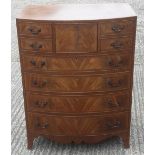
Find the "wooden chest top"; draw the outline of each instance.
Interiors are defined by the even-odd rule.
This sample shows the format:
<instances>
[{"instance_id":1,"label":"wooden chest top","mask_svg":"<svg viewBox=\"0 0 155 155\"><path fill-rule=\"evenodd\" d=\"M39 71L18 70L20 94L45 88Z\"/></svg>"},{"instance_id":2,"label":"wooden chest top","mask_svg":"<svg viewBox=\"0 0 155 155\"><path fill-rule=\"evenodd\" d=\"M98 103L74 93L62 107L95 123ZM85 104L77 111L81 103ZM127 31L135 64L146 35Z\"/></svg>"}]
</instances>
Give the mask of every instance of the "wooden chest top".
<instances>
[{"instance_id":1,"label":"wooden chest top","mask_svg":"<svg viewBox=\"0 0 155 155\"><path fill-rule=\"evenodd\" d=\"M17 18L21 19L38 20L44 20L61 21L88 20L98 20L118 18L123 18L136 16L135 13L131 7L126 3L109 3L107 4L66 4L46 5L32 5L25 7L25 8Z\"/></svg>"}]
</instances>

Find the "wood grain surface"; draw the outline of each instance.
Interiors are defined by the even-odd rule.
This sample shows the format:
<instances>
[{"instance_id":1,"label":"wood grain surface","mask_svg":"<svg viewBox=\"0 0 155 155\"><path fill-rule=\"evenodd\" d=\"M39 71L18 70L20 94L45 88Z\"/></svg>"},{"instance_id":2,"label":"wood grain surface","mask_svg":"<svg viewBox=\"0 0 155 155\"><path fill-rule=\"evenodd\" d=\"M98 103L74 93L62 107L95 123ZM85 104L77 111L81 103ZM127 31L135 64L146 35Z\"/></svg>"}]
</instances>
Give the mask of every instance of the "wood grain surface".
<instances>
[{"instance_id":1,"label":"wood grain surface","mask_svg":"<svg viewBox=\"0 0 155 155\"><path fill-rule=\"evenodd\" d=\"M82 6L68 5L42 6L32 6L28 7L21 14L21 18L17 18L17 27L19 43L22 78L24 90L25 108L27 127L28 148L31 149L35 138L41 135L44 137L50 138L59 142L68 142L63 138L70 137L69 142L76 142L74 143L84 142L88 143L89 135L96 138L90 142L98 142L102 139L113 136L117 136L122 137L125 147L129 147L132 92L134 53L136 22L136 17L130 7L126 4L110 4L107 10L104 10L105 5L87 5ZM87 14L94 9L101 9L107 12L111 11L108 16L106 15L100 19L101 16L98 11L95 12L96 18L91 18ZM79 14L82 18L72 19L79 10L87 11L83 17ZM72 10L73 14L63 21L59 16L63 11L64 17ZM86 138L79 139L82 135ZM85 19L85 15L87 15L88 19ZM38 93L40 96L33 95ZM118 13L122 14L121 18ZM56 22L54 18L58 18ZM100 139L98 135L102 135ZM119 13L116 12L119 8ZM66 10L70 7L69 11ZM29 18L25 20L28 16Z\"/></svg>"}]
</instances>

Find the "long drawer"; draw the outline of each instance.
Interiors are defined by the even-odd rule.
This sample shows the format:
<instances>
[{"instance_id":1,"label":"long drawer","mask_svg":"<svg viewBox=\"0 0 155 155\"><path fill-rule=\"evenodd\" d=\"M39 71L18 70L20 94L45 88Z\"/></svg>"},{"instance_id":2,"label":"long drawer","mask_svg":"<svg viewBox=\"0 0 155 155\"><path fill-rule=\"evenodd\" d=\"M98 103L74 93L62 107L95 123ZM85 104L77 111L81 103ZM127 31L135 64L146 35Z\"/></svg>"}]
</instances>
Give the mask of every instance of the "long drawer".
<instances>
[{"instance_id":1,"label":"long drawer","mask_svg":"<svg viewBox=\"0 0 155 155\"><path fill-rule=\"evenodd\" d=\"M131 65L131 56L128 54L112 54L114 55L109 55L87 56L55 56L48 57L29 55L22 55L23 65L24 70L27 71L32 71L30 70L39 71L57 71L55 72L62 71L93 71L97 70L104 71L113 71L117 70L118 71L125 70L129 70Z\"/></svg>"},{"instance_id":2,"label":"long drawer","mask_svg":"<svg viewBox=\"0 0 155 155\"><path fill-rule=\"evenodd\" d=\"M77 116L73 116L53 115L42 114L34 113L30 113L29 111L28 116L28 126L31 131L37 133L41 134L60 135L76 136L79 135L91 135L107 133L111 133L121 131L127 129L129 126L129 114L126 112L119 113L110 115L97 115Z\"/></svg>"},{"instance_id":3,"label":"long drawer","mask_svg":"<svg viewBox=\"0 0 155 155\"><path fill-rule=\"evenodd\" d=\"M113 93L109 94L91 95L72 95L68 96L62 95L64 96L59 96L48 94L37 94L29 92L27 92L26 95L26 102L28 111L38 112L53 113L71 113L75 114L84 113L98 113L116 111L129 109L130 107L130 98L128 93L127 92L123 92L112 94Z\"/></svg>"},{"instance_id":4,"label":"long drawer","mask_svg":"<svg viewBox=\"0 0 155 155\"><path fill-rule=\"evenodd\" d=\"M103 92L109 91L113 91L117 90L128 89L130 86L130 74L128 73L107 74L105 75L94 75L96 74L89 76L91 75L69 76L65 75L63 76L59 76L39 74L28 73L24 73L25 85L26 90L36 91L49 92L70 92L68 93L77 92L100 92L105 91Z\"/></svg>"}]
</instances>

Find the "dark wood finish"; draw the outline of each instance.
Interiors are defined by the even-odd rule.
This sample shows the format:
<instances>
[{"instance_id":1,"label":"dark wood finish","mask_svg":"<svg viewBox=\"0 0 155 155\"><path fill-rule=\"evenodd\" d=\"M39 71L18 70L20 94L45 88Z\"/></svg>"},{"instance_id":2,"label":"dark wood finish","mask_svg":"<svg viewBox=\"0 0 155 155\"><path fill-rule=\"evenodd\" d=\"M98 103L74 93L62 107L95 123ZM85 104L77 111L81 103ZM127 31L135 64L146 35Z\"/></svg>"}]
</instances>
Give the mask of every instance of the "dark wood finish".
<instances>
[{"instance_id":1,"label":"dark wood finish","mask_svg":"<svg viewBox=\"0 0 155 155\"><path fill-rule=\"evenodd\" d=\"M125 148L129 148L131 112L132 92L133 77L134 55L136 24L136 17L134 11L126 4L122 4L84 5L66 5L28 6L17 19L17 27L21 67L23 87L27 134L28 148L31 149L33 144L34 139L40 136L62 143L97 143L103 140L113 137L121 137Z\"/></svg>"},{"instance_id":2,"label":"dark wood finish","mask_svg":"<svg viewBox=\"0 0 155 155\"><path fill-rule=\"evenodd\" d=\"M56 41L56 52L59 53L74 53L91 52L96 52L97 50L97 24L61 24L57 25L59 24L55 25Z\"/></svg>"},{"instance_id":3,"label":"dark wood finish","mask_svg":"<svg viewBox=\"0 0 155 155\"><path fill-rule=\"evenodd\" d=\"M74 136L81 135L79 136L86 135L90 135L105 134L109 133L116 132L127 129L129 125L128 120L128 113L124 112L110 115L100 115L80 116L63 116L42 114L32 113L30 111L28 118L28 126L32 133L34 132L39 134L62 135L70 136Z\"/></svg>"},{"instance_id":4,"label":"dark wood finish","mask_svg":"<svg viewBox=\"0 0 155 155\"><path fill-rule=\"evenodd\" d=\"M29 22L23 22L19 23L19 31L21 36L30 36L34 37L47 36L51 36L52 34L52 29L51 24L47 23L43 23Z\"/></svg>"},{"instance_id":5,"label":"dark wood finish","mask_svg":"<svg viewBox=\"0 0 155 155\"><path fill-rule=\"evenodd\" d=\"M36 39L32 38L34 39L30 38L21 38L20 40L20 44L21 50L25 50L32 51L36 53L45 52L51 52L52 50L52 40L50 39Z\"/></svg>"},{"instance_id":6,"label":"dark wood finish","mask_svg":"<svg viewBox=\"0 0 155 155\"><path fill-rule=\"evenodd\" d=\"M79 136L81 135L73 136L57 135L52 136L51 134L49 135L41 134L39 135L47 139L58 142L59 143L68 144L72 143L79 144L93 144L101 142L104 140L106 140L110 138L120 137L122 140L124 144L124 148L129 148L129 138L126 138L130 136L129 135L127 131L122 131L120 132L115 132L108 134L89 135L85 135ZM30 133L29 131L28 136L28 149L32 149L34 139L38 137L38 133Z\"/></svg>"},{"instance_id":7,"label":"dark wood finish","mask_svg":"<svg viewBox=\"0 0 155 155\"><path fill-rule=\"evenodd\" d=\"M47 69L47 62L46 57L34 56L27 56L25 55L22 57L23 61L23 69L27 71L29 70L32 71L30 70L46 71Z\"/></svg>"},{"instance_id":8,"label":"dark wood finish","mask_svg":"<svg viewBox=\"0 0 155 155\"><path fill-rule=\"evenodd\" d=\"M116 52L121 50L125 50L124 51L132 47L131 44L132 46L132 38L128 37L120 37L116 38L101 38L100 41L100 49L102 52L107 51L112 51Z\"/></svg>"},{"instance_id":9,"label":"dark wood finish","mask_svg":"<svg viewBox=\"0 0 155 155\"><path fill-rule=\"evenodd\" d=\"M94 92L103 91L103 92L120 90L124 89L128 89L130 86L129 74L125 73L127 74L113 74L104 76L104 75L95 75L89 76L91 75L73 76L45 76L38 74L33 74L25 73L24 78L25 76L25 89L28 90L46 92L71 92L69 93L76 92Z\"/></svg>"},{"instance_id":10,"label":"dark wood finish","mask_svg":"<svg viewBox=\"0 0 155 155\"><path fill-rule=\"evenodd\" d=\"M107 35L114 35L118 36L125 35L132 33L133 33L134 24L133 21L123 20L125 21L121 20L123 21L116 21L110 22L112 21L108 22L103 22L99 24L100 31L100 35L102 36Z\"/></svg>"},{"instance_id":11,"label":"dark wood finish","mask_svg":"<svg viewBox=\"0 0 155 155\"><path fill-rule=\"evenodd\" d=\"M116 71L114 70L120 71L129 70L131 66L131 56L128 54L119 54L121 55L115 54L111 55L107 55L91 56L76 56L60 57L62 56L54 57L55 56L50 57L30 55L24 55L22 56L23 62L23 69L26 71L41 71L39 70L46 71L51 71L55 72L72 71L91 71L93 72L94 70L105 71Z\"/></svg>"},{"instance_id":12,"label":"dark wood finish","mask_svg":"<svg viewBox=\"0 0 155 155\"><path fill-rule=\"evenodd\" d=\"M27 103L27 107L28 111L38 112L51 113L77 114L81 113L85 114L90 113L102 113L106 112L117 111L128 110L130 107L129 94L125 92L113 93L108 93L104 95L103 94L97 95L90 95L92 96L84 95L70 95L56 96L52 96L49 94L37 94L28 92L26 93Z\"/></svg>"}]
</instances>

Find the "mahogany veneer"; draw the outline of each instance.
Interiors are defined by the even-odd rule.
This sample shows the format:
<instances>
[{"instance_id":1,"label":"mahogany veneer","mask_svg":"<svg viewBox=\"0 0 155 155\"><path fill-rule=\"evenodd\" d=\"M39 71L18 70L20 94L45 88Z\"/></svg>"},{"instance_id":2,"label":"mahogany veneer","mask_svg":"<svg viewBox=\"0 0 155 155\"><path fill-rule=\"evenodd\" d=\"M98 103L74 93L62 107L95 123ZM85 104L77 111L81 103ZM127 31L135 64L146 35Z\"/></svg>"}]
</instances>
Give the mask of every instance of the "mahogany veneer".
<instances>
[{"instance_id":1,"label":"mahogany veneer","mask_svg":"<svg viewBox=\"0 0 155 155\"><path fill-rule=\"evenodd\" d=\"M62 143L97 143L105 139L116 136L121 137L125 147L129 147L131 111L133 74L136 25L137 18L134 12L128 4L118 3L116 4L73 5L50 5L46 6L37 5L27 6L17 18L17 26L19 46L23 86L25 111L28 143L28 149L32 148L34 138L41 136Z\"/></svg>"}]
</instances>

